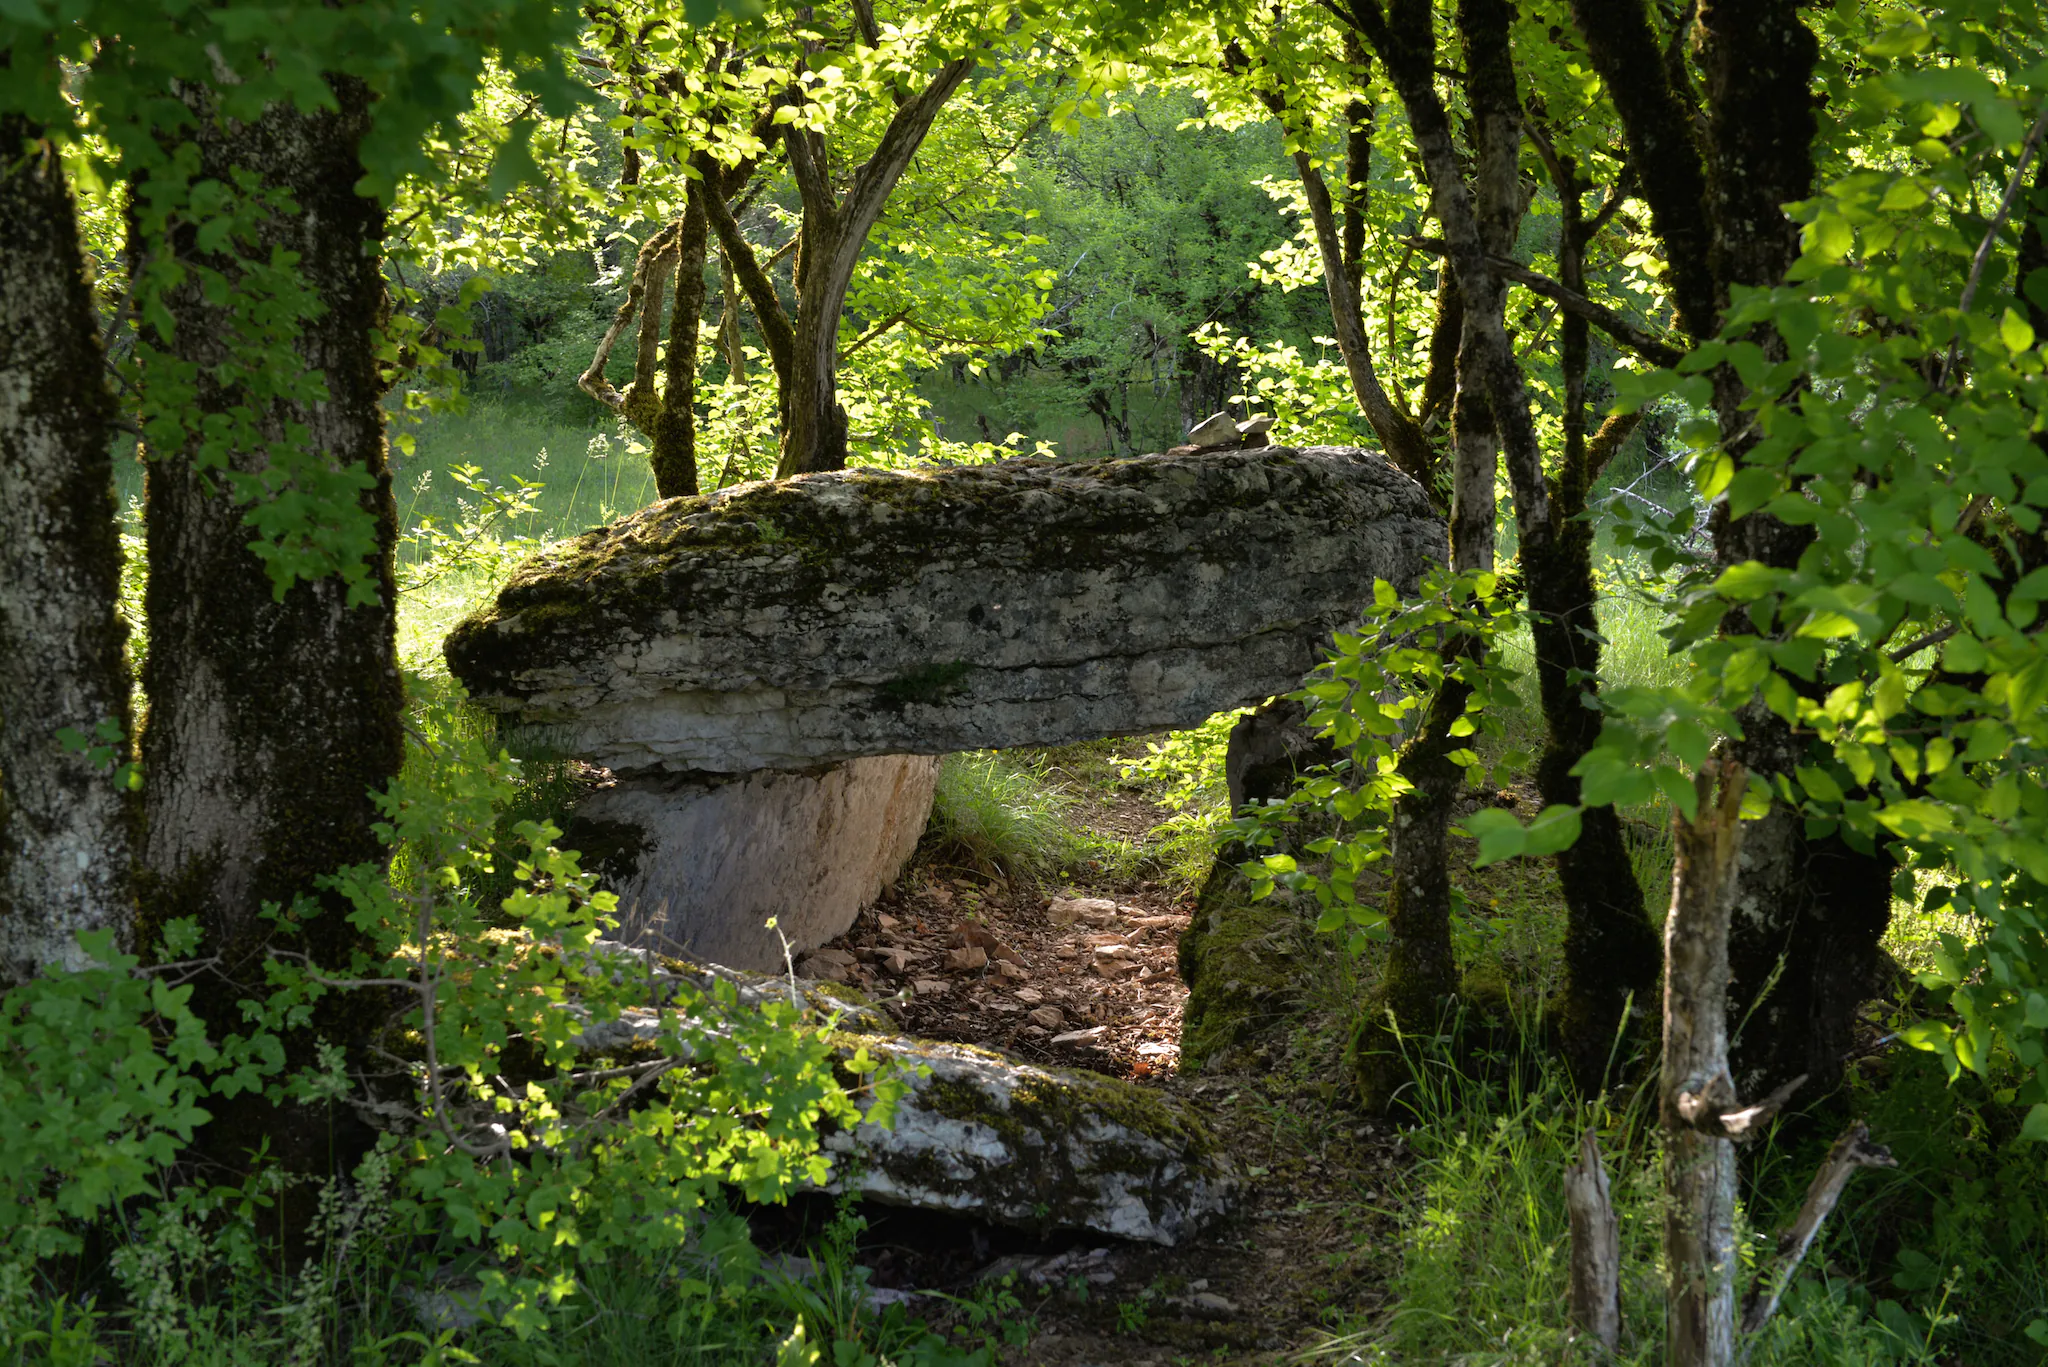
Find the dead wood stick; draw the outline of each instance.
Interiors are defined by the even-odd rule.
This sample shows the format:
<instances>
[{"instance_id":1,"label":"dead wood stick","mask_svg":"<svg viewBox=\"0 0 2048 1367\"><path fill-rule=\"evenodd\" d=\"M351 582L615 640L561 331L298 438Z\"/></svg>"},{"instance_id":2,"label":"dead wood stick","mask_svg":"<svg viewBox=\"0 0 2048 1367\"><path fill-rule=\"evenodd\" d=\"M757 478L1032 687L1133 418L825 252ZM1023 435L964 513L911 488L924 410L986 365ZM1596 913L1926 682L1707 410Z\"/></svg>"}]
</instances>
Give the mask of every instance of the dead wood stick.
<instances>
[{"instance_id":1,"label":"dead wood stick","mask_svg":"<svg viewBox=\"0 0 2048 1367\"><path fill-rule=\"evenodd\" d=\"M1837 1140L1813 1179L1795 1220L1778 1235L1773 1266L1760 1277L1757 1290L1753 1292L1743 1317L1742 1332L1751 1336L1762 1330L1775 1312L1782 1296L1822 1226L1836 1206L1849 1179L1860 1167L1896 1167L1896 1160L1885 1146L1870 1141L1867 1125L1859 1119Z\"/></svg>"},{"instance_id":2,"label":"dead wood stick","mask_svg":"<svg viewBox=\"0 0 2048 1367\"><path fill-rule=\"evenodd\" d=\"M1593 1339L1608 1353L1617 1348L1621 1324L1619 1231L1608 1178L1594 1129L1589 1126L1582 1137L1578 1159L1565 1170L1564 1187L1571 1234L1570 1277L1570 1321L1577 1335Z\"/></svg>"}]
</instances>

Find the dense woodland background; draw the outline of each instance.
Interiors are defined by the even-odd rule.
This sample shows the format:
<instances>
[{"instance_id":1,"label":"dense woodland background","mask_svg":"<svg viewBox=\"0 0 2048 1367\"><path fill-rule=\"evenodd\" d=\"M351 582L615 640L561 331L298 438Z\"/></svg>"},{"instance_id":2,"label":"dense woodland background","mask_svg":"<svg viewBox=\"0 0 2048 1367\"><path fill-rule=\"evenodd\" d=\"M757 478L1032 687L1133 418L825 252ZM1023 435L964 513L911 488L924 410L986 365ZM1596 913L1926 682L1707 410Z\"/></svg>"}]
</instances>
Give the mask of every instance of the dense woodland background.
<instances>
[{"instance_id":1,"label":"dense woodland background","mask_svg":"<svg viewBox=\"0 0 2048 1367\"><path fill-rule=\"evenodd\" d=\"M1275 416L1274 442L1373 447L1425 489L1449 526L1449 562L1413 601L1382 593L1299 696L1332 762L1264 809L1231 812L1221 773L1230 716L1183 734L1048 754L951 756L922 865L1049 892L1146 886L1315 927L1285 987L1300 1007L1225 1086L1257 1096L1246 1162L1328 1206L1322 1290L1243 1361L2025 1362L2048 1351L2048 798L2043 798L2048 382L2048 39L2032 7L1761 0L1131 5L487 3L167 6L32 0L0 12L0 301L0 962L0 1350L16 1361L1024 1362L1054 1303L987 1287L926 1315L865 1305L861 1211L776 1223L826 1170L817 1135L893 1085L874 1059L835 1063L829 1022L707 998L675 1009L657 1064L579 1059L550 1001L616 1015L630 994L584 952L613 908L558 836L581 777L556 756L508 753L448 677L440 641L538 548L666 498L856 466L1128 457L1171 447L1210 412ZM1605 1153L1617 1241L1601 1281L1563 1175L1590 1133ZM1087 1309L1095 1330L1156 1362L1152 1296ZM489 1322L458 1332L410 1308L458 1281ZM775 1241L811 1250L818 1277L762 1275ZM1815 1173L1849 1179L1836 1207L1805 1205Z\"/></svg>"}]
</instances>

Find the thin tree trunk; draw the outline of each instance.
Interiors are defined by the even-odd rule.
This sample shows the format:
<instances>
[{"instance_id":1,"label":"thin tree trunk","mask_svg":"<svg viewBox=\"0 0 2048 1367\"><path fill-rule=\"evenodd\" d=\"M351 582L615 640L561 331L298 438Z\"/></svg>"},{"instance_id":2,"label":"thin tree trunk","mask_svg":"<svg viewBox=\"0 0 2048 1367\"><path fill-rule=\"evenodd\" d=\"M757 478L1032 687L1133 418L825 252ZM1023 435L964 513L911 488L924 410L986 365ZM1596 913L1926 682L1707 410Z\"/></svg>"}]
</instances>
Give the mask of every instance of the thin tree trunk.
<instances>
[{"instance_id":1,"label":"thin tree trunk","mask_svg":"<svg viewBox=\"0 0 2048 1367\"><path fill-rule=\"evenodd\" d=\"M1562 463L1554 491L1558 515L1552 542L1524 558L1546 738L1536 771L1544 804L1578 806L1582 791L1573 770L1597 742L1602 717L1587 701L1598 693L1602 650L1593 569L1593 527L1584 516L1592 479L1586 429L1586 380L1591 349L1587 319L1567 312L1562 322L1561 355L1564 386ZM1583 812L1580 839L1555 857L1567 910L1565 946L1566 981L1555 1017L1566 1064L1583 1091L1593 1093L1612 1080L1608 1070L1632 1025L1646 1019L1659 969L1659 947L1615 809L1603 805ZM1588 239L1579 199L1585 188L1568 157L1552 165L1561 207L1559 277L1568 289L1583 295L1583 258Z\"/></svg>"},{"instance_id":2,"label":"thin tree trunk","mask_svg":"<svg viewBox=\"0 0 2048 1367\"><path fill-rule=\"evenodd\" d=\"M1735 1231L1736 1169L1732 1139L1710 1132L1701 1122L1734 1105L1736 1093L1729 1071L1727 1025L1728 941L1743 833L1739 811L1747 779L1739 763L1716 758L1697 775L1698 815L1692 822L1676 817L1673 898L1665 929L1665 986L1660 1114L1665 1140L1664 1160L1667 1350L1670 1367L1727 1367L1733 1358L1735 1319Z\"/></svg>"},{"instance_id":3,"label":"thin tree trunk","mask_svg":"<svg viewBox=\"0 0 2048 1367\"><path fill-rule=\"evenodd\" d=\"M77 933L110 930L124 948L131 930L135 803L113 774L129 753L130 709L124 626L117 611L121 559L111 458L113 411L70 191L56 149L40 128L15 115L0 118L0 317L8 321L0 343L0 985L50 965L83 966ZM78 732L109 751L104 758L59 742L63 730ZM115 730L109 739L95 734L103 722Z\"/></svg>"},{"instance_id":4,"label":"thin tree trunk","mask_svg":"<svg viewBox=\"0 0 2048 1367\"><path fill-rule=\"evenodd\" d=\"M712 191L701 183L692 184L678 236L676 276L665 366L665 384L651 434L651 460L660 499L697 494L698 484L694 398L702 315L706 294L704 273L709 251L709 219L703 198Z\"/></svg>"},{"instance_id":5,"label":"thin tree trunk","mask_svg":"<svg viewBox=\"0 0 2048 1367\"><path fill-rule=\"evenodd\" d=\"M270 219L260 247L293 251L324 312L300 323L296 361L324 377L328 397L315 405L273 404L258 417L270 443L301 439L335 466L370 476L361 507L377 527L367 601L355 601L339 576L296 582L279 598L255 554L245 508L192 464L192 452L158 452L149 465L145 508L151 553L147 600L152 639L144 680L152 705L144 740L148 922L194 916L223 965L219 979L203 980L194 1006L220 1029L240 1026L237 1000L263 981L267 950L281 945L327 965L343 964L362 940L331 901L311 919L264 920L265 903L288 908L325 873L382 857L371 794L397 774L402 758L402 688L395 657L392 553L395 525L372 332L387 308L374 249L383 235L383 211L352 189L362 176L357 147L368 124L369 93L358 81L336 79L337 112L308 115L276 107L251 124L221 123L203 98L193 99L203 174L226 182L239 169L292 196L299 212ZM289 1172L322 1172L337 1157L328 1114L246 1095L219 1103L201 1145L216 1161L237 1165L262 1141ZM200 366L202 411L223 411L243 398L212 378L233 318L192 286L171 296L176 356ZM347 993L324 998L305 1027L285 1036L287 1065L310 1063L318 1038L348 1047L382 1016ZM232 467L254 473L270 465L268 449L229 451ZM232 279L238 264L216 260ZM172 245L196 256L189 240Z\"/></svg>"},{"instance_id":6,"label":"thin tree trunk","mask_svg":"<svg viewBox=\"0 0 2048 1367\"><path fill-rule=\"evenodd\" d=\"M1468 684L1446 677L1430 701L1416 734L1399 753L1398 772L1411 786L1394 801L1389 830L1389 951L1378 1005L1391 1012L1402 1031L1432 1030L1460 987L1451 931L1451 891L1447 842L1452 807L1464 781L1464 770L1447 757L1462 744L1450 734L1471 696ZM1499 442L1490 402L1477 373L1479 318L1461 310L1469 350L1460 347L1452 439L1454 456L1450 567L1459 573L1495 568L1495 495ZM1360 1058L1360 1080L1368 1105L1384 1104L1406 1075L1388 1041L1366 1037ZM1468 637L1444 642L1446 656L1463 659L1475 648ZM1365 1028L1376 1035L1380 1023L1371 1019Z\"/></svg>"}]
</instances>

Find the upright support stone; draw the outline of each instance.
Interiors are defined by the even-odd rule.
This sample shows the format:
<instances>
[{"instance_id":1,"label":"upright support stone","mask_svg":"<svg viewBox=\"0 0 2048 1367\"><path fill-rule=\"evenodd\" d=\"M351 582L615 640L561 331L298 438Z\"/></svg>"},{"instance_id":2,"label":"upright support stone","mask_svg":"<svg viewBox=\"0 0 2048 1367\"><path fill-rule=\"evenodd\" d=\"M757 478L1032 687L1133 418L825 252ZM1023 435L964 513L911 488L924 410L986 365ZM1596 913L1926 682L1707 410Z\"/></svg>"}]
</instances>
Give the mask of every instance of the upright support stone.
<instances>
[{"instance_id":1,"label":"upright support stone","mask_svg":"<svg viewBox=\"0 0 2048 1367\"><path fill-rule=\"evenodd\" d=\"M931 810L939 760L921 755L861 758L814 773L759 772L739 779L650 773L626 776L582 802L563 837L620 898L621 937L636 945L741 969L774 972L785 968L784 936L795 951L817 947L840 934L898 873L915 848Z\"/></svg>"}]
</instances>

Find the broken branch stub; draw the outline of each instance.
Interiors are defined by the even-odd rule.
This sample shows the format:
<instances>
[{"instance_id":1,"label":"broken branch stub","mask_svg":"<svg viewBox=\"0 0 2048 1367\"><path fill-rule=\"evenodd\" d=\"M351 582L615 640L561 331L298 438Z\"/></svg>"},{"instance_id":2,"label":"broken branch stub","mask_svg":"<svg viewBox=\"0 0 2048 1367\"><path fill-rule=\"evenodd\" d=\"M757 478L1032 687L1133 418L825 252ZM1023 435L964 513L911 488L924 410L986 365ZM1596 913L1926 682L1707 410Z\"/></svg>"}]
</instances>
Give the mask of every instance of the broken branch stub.
<instances>
[{"instance_id":1,"label":"broken branch stub","mask_svg":"<svg viewBox=\"0 0 2048 1367\"><path fill-rule=\"evenodd\" d=\"M1578 1159L1565 1170L1564 1187L1571 1237L1570 1290L1570 1320L1576 1334L1591 1339L1610 1353L1617 1347L1621 1328L1619 1228L1608 1178L1595 1132L1590 1126L1582 1137Z\"/></svg>"},{"instance_id":2,"label":"broken branch stub","mask_svg":"<svg viewBox=\"0 0 2048 1367\"><path fill-rule=\"evenodd\" d=\"M1775 1313L1784 1292L1827 1218L1837 1205L1848 1181L1859 1167L1897 1167L1897 1162L1887 1147L1870 1141L1867 1125L1859 1119L1838 1138L1815 1175L1794 1221L1778 1234L1772 1265L1760 1276L1743 1318L1742 1331L1746 1336L1759 1332Z\"/></svg>"}]
</instances>

